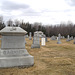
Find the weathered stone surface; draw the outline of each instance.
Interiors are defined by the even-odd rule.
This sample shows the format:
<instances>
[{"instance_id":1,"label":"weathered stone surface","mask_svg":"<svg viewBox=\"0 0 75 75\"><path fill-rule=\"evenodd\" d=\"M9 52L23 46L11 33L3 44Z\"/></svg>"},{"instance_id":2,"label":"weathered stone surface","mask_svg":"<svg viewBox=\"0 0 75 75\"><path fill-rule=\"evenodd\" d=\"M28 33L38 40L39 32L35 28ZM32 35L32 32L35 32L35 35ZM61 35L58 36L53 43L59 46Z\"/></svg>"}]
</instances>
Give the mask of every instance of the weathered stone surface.
<instances>
[{"instance_id":1,"label":"weathered stone surface","mask_svg":"<svg viewBox=\"0 0 75 75\"><path fill-rule=\"evenodd\" d=\"M47 36L46 38L45 36L45 41L48 42Z\"/></svg>"},{"instance_id":2,"label":"weathered stone surface","mask_svg":"<svg viewBox=\"0 0 75 75\"><path fill-rule=\"evenodd\" d=\"M68 41L66 42L70 41L70 36L68 34L67 39L66 41Z\"/></svg>"},{"instance_id":3,"label":"weathered stone surface","mask_svg":"<svg viewBox=\"0 0 75 75\"><path fill-rule=\"evenodd\" d=\"M62 35L58 34L57 44L61 44L62 42L60 40L61 36Z\"/></svg>"},{"instance_id":4,"label":"weathered stone surface","mask_svg":"<svg viewBox=\"0 0 75 75\"><path fill-rule=\"evenodd\" d=\"M17 48L25 48L25 36L23 36L22 35L21 36L19 35L19 36L13 35L13 36L10 36L10 35L4 36L4 35L2 36L2 43L1 43L1 48L16 48L17 49ZM12 34L11 34L12 35Z\"/></svg>"},{"instance_id":5,"label":"weathered stone surface","mask_svg":"<svg viewBox=\"0 0 75 75\"><path fill-rule=\"evenodd\" d=\"M34 57L29 54L25 48L25 34L28 33L21 28L19 27L13 27L13 30L12 27L6 27L0 31L2 35L1 43L0 56L0 67L4 67L4 68L8 67L23 66L27 66L25 67L30 66L32 66L34 63Z\"/></svg>"},{"instance_id":6,"label":"weathered stone surface","mask_svg":"<svg viewBox=\"0 0 75 75\"><path fill-rule=\"evenodd\" d=\"M41 39L43 35L44 35L42 31L37 31L33 33L35 34L39 34L39 36Z\"/></svg>"},{"instance_id":7,"label":"weathered stone surface","mask_svg":"<svg viewBox=\"0 0 75 75\"><path fill-rule=\"evenodd\" d=\"M21 28L19 27L6 27L4 28L0 31L1 35L12 35L10 36L17 35L25 35L27 32Z\"/></svg>"},{"instance_id":8,"label":"weathered stone surface","mask_svg":"<svg viewBox=\"0 0 75 75\"><path fill-rule=\"evenodd\" d=\"M56 40L56 37L53 35L51 38L51 40Z\"/></svg>"},{"instance_id":9,"label":"weathered stone surface","mask_svg":"<svg viewBox=\"0 0 75 75\"><path fill-rule=\"evenodd\" d=\"M29 36L29 40L32 40L32 33L30 31Z\"/></svg>"},{"instance_id":10,"label":"weathered stone surface","mask_svg":"<svg viewBox=\"0 0 75 75\"><path fill-rule=\"evenodd\" d=\"M38 34L34 34L33 40L33 44L32 44L31 48L40 48L40 43L39 32Z\"/></svg>"},{"instance_id":11,"label":"weathered stone surface","mask_svg":"<svg viewBox=\"0 0 75 75\"><path fill-rule=\"evenodd\" d=\"M17 56L5 57L0 57L0 68L13 67L19 66L17 67L22 66L31 66L35 63L34 62L33 56L27 55L29 56Z\"/></svg>"}]
</instances>

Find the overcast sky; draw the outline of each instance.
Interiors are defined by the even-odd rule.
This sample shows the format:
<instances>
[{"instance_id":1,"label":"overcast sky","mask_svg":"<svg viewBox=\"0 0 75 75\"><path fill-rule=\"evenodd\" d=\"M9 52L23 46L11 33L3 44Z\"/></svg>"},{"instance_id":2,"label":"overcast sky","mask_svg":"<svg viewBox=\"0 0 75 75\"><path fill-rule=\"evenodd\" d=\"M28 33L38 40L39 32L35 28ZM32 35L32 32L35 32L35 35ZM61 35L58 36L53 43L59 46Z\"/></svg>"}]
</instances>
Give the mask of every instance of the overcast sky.
<instances>
[{"instance_id":1,"label":"overcast sky","mask_svg":"<svg viewBox=\"0 0 75 75\"><path fill-rule=\"evenodd\" d=\"M20 20L24 20L24 22L28 22L32 23L36 22L40 22L44 24L58 24L62 22L73 21L71 22L75 23L75 0L0 0L0 15L2 15L4 19L4 21L8 20L9 19L13 19L13 20L17 19Z\"/></svg>"}]
</instances>

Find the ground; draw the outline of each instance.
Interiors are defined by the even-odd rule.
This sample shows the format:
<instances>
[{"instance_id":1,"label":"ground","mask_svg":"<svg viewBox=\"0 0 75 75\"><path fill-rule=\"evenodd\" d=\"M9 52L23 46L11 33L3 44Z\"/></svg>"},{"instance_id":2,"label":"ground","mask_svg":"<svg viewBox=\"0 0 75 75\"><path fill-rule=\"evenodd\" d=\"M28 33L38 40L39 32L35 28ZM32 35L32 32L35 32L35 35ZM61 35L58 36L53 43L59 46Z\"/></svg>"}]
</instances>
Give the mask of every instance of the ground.
<instances>
[{"instance_id":1,"label":"ground","mask_svg":"<svg viewBox=\"0 0 75 75\"><path fill-rule=\"evenodd\" d=\"M33 56L34 56L34 66L33 66L29 68L17 68L19 67L10 68L2 69L1 67L0 71L0 75L75 75L75 44L73 44L73 40L69 42L66 42L66 39L61 40L62 42L62 44L57 44L57 41L50 40L50 38L48 38L48 43L47 41L46 46L41 46L41 48L37 48L31 49L32 41L33 40L28 40L30 39L26 38L26 42L27 42L26 46L25 46L27 50L29 53L30 54ZM1 43L0 41L0 45L1 47Z\"/></svg>"}]
</instances>

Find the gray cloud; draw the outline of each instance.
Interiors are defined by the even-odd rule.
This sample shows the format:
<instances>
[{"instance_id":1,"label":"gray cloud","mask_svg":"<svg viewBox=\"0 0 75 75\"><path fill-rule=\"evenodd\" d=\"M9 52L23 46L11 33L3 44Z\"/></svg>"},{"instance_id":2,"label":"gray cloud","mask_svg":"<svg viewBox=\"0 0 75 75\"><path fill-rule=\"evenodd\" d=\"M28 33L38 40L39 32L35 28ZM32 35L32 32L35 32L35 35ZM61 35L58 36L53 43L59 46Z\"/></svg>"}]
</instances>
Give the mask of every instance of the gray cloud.
<instances>
[{"instance_id":1,"label":"gray cloud","mask_svg":"<svg viewBox=\"0 0 75 75\"><path fill-rule=\"evenodd\" d=\"M16 10L21 9L25 9L29 8L29 5L25 4L20 4L10 1L4 1L3 3L2 1L1 8L3 10Z\"/></svg>"},{"instance_id":2,"label":"gray cloud","mask_svg":"<svg viewBox=\"0 0 75 75\"><path fill-rule=\"evenodd\" d=\"M23 15L26 16L40 16L41 13L39 12L37 12L31 8L28 9L23 11Z\"/></svg>"},{"instance_id":3,"label":"gray cloud","mask_svg":"<svg viewBox=\"0 0 75 75\"><path fill-rule=\"evenodd\" d=\"M70 4L73 6L75 6L75 0L71 0L72 3Z\"/></svg>"},{"instance_id":4,"label":"gray cloud","mask_svg":"<svg viewBox=\"0 0 75 75\"><path fill-rule=\"evenodd\" d=\"M12 1L7 0L5 1L1 1L1 7L0 5L2 12L3 10L5 15L6 13L8 16L11 12L11 10L18 10L24 12L20 15L25 16L39 16L40 14L40 12L37 12L31 8L30 7L29 5L25 4L18 4L18 1L17 3ZM7 14L8 12L9 14ZM10 16L11 16L12 15L10 15Z\"/></svg>"},{"instance_id":5,"label":"gray cloud","mask_svg":"<svg viewBox=\"0 0 75 75\"><path fill-rule=\"evenodd\" d=\"M50 10L46 9L42 10L43 11L39 13L42 13L47 12L51 13L52 12L59 13L63 12L62 13L68 12L75 11L75 9L67 8L69 9L57 10Z\"/></svg>"},{"instance_id":6,"label":"gray cloud","mask_svg":"<svg viewBox=\"0 0 75 75\"><path fill-rule=\"evenodd\" d=\"M75 6L75 0L64 0L71 6Z\"/></svg>"}]
</instances>

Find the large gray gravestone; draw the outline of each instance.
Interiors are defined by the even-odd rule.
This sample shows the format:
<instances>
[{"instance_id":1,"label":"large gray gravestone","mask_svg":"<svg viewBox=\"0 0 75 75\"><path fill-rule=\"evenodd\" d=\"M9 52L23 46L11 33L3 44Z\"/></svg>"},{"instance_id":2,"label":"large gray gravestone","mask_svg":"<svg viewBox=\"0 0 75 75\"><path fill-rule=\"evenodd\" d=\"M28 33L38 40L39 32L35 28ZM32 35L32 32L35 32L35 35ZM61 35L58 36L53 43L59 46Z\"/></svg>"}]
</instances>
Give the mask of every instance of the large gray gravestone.
<instances>
[{"instance_id":1,"label":"large gray gravestone","mask_svg":"<svg viewBox=\"0 0 75 75\"><path fill-rule=\"evenodd\" d=\"M35 34L39 33L39 37L42 38L43 34L44 35L42 31L37 31L33 33L35 33Z\"/></svg>"},{"instance_id":2,"label":"large gray gravestone","mask_svg":"<svg viewBox=\"0 0 75 75\"><path fill-rule=\"evenodd\" d=\"M32 40L32 35L30 31L29 36L29 40Z\"/></svg>"},{"instance_id":3,"label":"large gray gravestone","mask_svg":"<svg viewBox=\"0 0 75 75\"><path fill-rule=\"evenodd\" d=\"M73 36L71 36L71 40L73 40Z\"/></svg>"},{"instance_id":4,"label":"large gray gravestone","mask_svg":"<svg viewBox=\"0 0 75 75\"><path fill-rule=\"evenodd\" d=\"M53 35L51 38L51 40L56 40L56 37Z\"/></svg>"},{"instance_id":5,"label":"large gray gravestone","mask_svg":"<svg viewBox=\"0 0 75 75\"><path fill-rule=\"evenodd\" d=\"M40 48L40 42L39 33L35 34L37 33L34 33L33 42L33 43L31 47L32 48Z\"/></svg>"},{"instance_id":6,"label":"large gray gravestone","mask_svg":"<svg viewBox=\"0 0 75 75\"><path fill-rule=\"evenodd\" d=\"M20 67L24 66L27 67L28 65L28 67L33 65L34 63L34 57L29 54L25 48L25 35L27 32L21 28L19 27L12 27L14 28L10 27L5 27L5 28L0 31L0 32L2 36L1 42L0 57L0 67L12 67L19 66L17 67L22 66Z\"/></svg>"}]
</instances>

